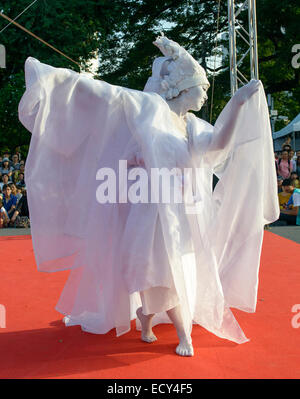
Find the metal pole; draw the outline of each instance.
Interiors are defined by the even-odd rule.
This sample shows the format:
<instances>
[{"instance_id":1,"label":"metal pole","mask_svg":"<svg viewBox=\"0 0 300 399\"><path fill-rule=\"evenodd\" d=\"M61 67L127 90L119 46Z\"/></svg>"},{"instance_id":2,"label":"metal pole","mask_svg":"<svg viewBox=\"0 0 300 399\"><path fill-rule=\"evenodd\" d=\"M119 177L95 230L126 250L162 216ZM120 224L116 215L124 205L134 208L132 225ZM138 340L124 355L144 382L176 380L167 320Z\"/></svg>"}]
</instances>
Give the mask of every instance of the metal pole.
<instances>
[{"instance_id":1,"label":"metal pole","mask_svg":"<svg viewBox=\"0 0 300 399\"><path fill-rule=\"evenodd\" d=\"M236 44L235 21L235 7L234 0L228 0L228 18L229 40L229 44L230 66L230 74L231 92L232 97L238 88L237 77L237 72L236 49Z\"/></svg>"},{"instance_id":2,"label":"metal pole","mask_svg":"<svg viewBox=\"0 0 300 399\"><path fill-rule=\"evenodd\" d=\"M246 56L250 53L250 74L251 79L259 79L258 62L257 37L256 4L256 0L245 0L241 5L241 1L236 6L234 0L228 0L228 21L229 41L230 73L231 95L233 96L238 89L238 81L242 85L248 83L248 79L243 75L239 69L239 67ZM237 38L242 38L248 46L248 48L237 63L237 57L236 42ZM245 10L248 6L248 32L236 19L241 12ZM238 36L235 36L237 32Z\"/></svg>"},{"instance_id":3,"label":"metal pole","mask_svg":"<svg viewBox=\"0 0 300 399\"><path fill-rule=\"evenodd\" d=\"M248 13L249 27L250 49L250 67L251 79L254 79L258 80L258 64L257 41L257 37L256 14L256 0L248 0Z\"/></svg>"},{"instance_id":4,"label":"metal pole","mask_svg":"<svg viewBox=\"0 0 300 399\"><path fill-rule=\"evenodd\" d=\"M252 0L253 2L253 30L254 38L253 36L254 50L254 59L255 75L255 79L259 79L258 57L258 53L257 36L257 28L256 9L256 0Z\"/></svg>"}]
</instances>

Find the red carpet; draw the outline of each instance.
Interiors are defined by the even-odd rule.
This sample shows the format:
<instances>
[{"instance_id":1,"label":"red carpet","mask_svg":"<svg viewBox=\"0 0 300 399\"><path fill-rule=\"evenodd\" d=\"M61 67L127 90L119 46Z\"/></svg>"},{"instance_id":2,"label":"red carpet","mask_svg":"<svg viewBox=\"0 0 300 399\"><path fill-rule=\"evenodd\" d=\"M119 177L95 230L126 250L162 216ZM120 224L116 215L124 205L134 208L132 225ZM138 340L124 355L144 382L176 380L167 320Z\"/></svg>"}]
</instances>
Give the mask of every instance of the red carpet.
<instances>
[{"instance_id":1,"label":"red carpet","mask_svg":"<svg viewBox=\"0 0 300 399\"><path fill-rule=\"evenodd\" d=\"M6 307L6 328L0 328L0 378L198 378L300 378L300 328L292 328L292 318L297 316L292 311L293 305L300 304L300 245L266 231L264 239L257 309L255 315L233 310L239 322L250 342L240 345L218 338L197 325L193 330L193 341L196 355L192 358L181 358L174 354L176 343L176 333L171 325L156 326L154 330L160 340L152 344L139 342L139 334L134 328L128 333L116 339L114 330L103 336L84 333L78 326L66 328L61 322L62 316L54 308L69 272L62 272L51 274L37 272L30 236L0 237L0 303ZM300 325L300 314L297 321Z\"/></svg>"}]
</instances>

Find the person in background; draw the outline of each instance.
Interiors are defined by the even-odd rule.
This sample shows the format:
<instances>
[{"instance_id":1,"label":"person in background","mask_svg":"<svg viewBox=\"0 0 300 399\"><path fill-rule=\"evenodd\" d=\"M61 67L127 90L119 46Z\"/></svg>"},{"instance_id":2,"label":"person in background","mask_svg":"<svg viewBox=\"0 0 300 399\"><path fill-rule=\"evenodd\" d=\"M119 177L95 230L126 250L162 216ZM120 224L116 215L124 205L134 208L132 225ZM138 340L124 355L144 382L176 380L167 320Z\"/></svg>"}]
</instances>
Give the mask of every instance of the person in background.
<instances>
[{"instance_id":1,"label":"person in background","mask_svg":"<svg viewBox=\"0 0 300 399\"><path fill-rule=\"evenodd\" d=\"M21 198L22 196L22 185L16 185L16 197L18 198L18 202Z\"/></svg>"},{"instance_id":2,"label":"person in background","mask_svg":"<svg viewBox=\"0 0 300 399\"><path fill-rule=\"evenodd\" d=\"M11 218L15 210L17 203L17 197L12 194L10 186L7 184L6 183L3 187L3 205L6 210L8 214L8 217Z\"/></svg>"},{"instance_id":3,"label":"person in background","mask_svg":"<svg viewBox=\"0 0 300 399\"><path fill-rule=\"evenodd\" d=\"M10 162L8 158L3 158L2 165L0 169L0 173L1 175L6 174L10 177L12 175L13 169L10 165Z\"/></svg>"},{"instance_id":4,"label":"person in background","mask_svg":"<svg viewBox=\"0 0 300 399\"><path fill-rule=\"evenodd\" d=\"M9 218L6 210L3 206L3 202L1 197L0 200L0 228L7 227L9 223Z\"/></svg>"},{"instance_id":5,"label":"person in background","mask_svg":"<svg viewBox=\"0 0 300 399\"><path fill-rule=\"evenodd\" d=\"M3 189L4 185L12 183L11 182L11 180L10 180L8 175L7 174L3 174L2 177L2 182L0 182L0 188L3 192Z\"/></svg>"},{"instance_id":6,"label":"person in background","mask_svg":"<svg viewBox=\"0 0 300 399\"><path fill-rule=\"evenodd\" d=\"M292 172L291 175L291 179L293 184L295 188L299 189L300 187L299 177L296 172Z\"/></svg>"},{"instance_id":7,"label":"person in background","mask_svg":"<svg viewBox=\"0 0 300 399\"><path fill-rule=\"evenodd\" d=\"M22 195L18 195L17 190L17 188L15 184L14 183L10 183L9 186L10 186L12 195L13 195L17 197L17 204Z\"/></svg>"},{"instance_id":8,"label":"person in background","mask_svg":"<svg viewBox=\"0 0 300 399\"><path fill-rule=\"evenodd\" d=\"M278 195L280 210L286 209L283 207L285 207L289 200L291 196L291 193L285 190L285 186L284 188L283 183L285 180L282 180L281 182L281 186L282 190Z\"/></svg>"},{"instance_id":9,"label":"person in background","mask_svg":"<svg viewBox=\"0 0 300 399\"><path fill-rule=\"evenodd\" d=\"M20 186L23 187L25 186L24 175L24 173L20 172L18 174L17 180L16 178L15 184Z\"/></svg>"},{"instance_id":10,"label":"person in background","mask_svg":"<svg viewBox=\"0 0 300 399\"><path fill-rule=\"evenodd\" d=\"M24 164L20 164L19 173L23 174L23 179L24 181L25 169L25 165Z\"/></svg>"},{"instance_id":11,"label":"person in background","mask_svg":"<svg viewBox=\"0 0 300 399\"><path fill-rule=\"evenodd\" d=\"M18 156L19 155L15 154L12 157L12 163L11 167L12 166L14 170L19 170L20 166Z\"/></svg>"},{"instance_id":12,"label":"person in background","mask_svg":"<svg viewBox=\"0 0 300 399\"><path fill-rule=\"evenodd\" d=\"M289 159L289 155L288 151L284 150L283 150L281 154L281 158L277 161L277 173L285 179L289 178L292 171L292 167L293 167L292 163Z\"/></svg>"},{"instance_id":13,"label":"person in background","mask_svg":"<svg viewBox=\"0 0 300 399\"><path fill-rule=\"evenodd\" d=\"M10 158L10 153L6 151L6 152L3 153L3 159L6 158L10 159L9 160L9 163L11 163Z\"/></svg>"},{"instance_id":14,"label":"person in background","mask_svg":"<svg viewBox=\"0 0 300 399\"><path fill-rule=\"evenodd\" d=\"M292 172L295 171L296 171L296 162L295 151L291 149L289 152L289 159L292 163Z\"/></svg>"},{"instance_id":15,"label":"person in background","mask_svg":"<svg viewBox=\"0 0 300 399\"><path fill-rule=\"evenodd\" d=\"M22 189L22 196L18 204L17 205L15 210L10 220L10 224L12 227L12 225L16 227L30 227L29 211L28 207L27 198L27 194L26 187Z\"/></svg>"},{"instance_id":16,"label":"person in background","mask_svg":"<svg viewBox=\"0 0 300 399\"><path fill-rule=\"evenodd\" d=\"M288 152L292 149L291 145L283 145L282 150L283 151L288 151Z\"/></svg>"},{"instance_id":17,"label":"person in background","mask_svg":"<svg viewBox=\"0 0 300 399\"><path fill-rule=\"evenodd\" d=\"M280 218L269 226L275 226L280 224L280 222L284 222L289 225L300 225L300 189L296 189L293 185L292 179L285 179L282 184L283 189L286 193L291 194L289 201L283 207L280 211Z\"/></svg>"},{"instance_id":18,"label":"person in background","mask_svg":"<svg viewBox=\"0 0 300 399\"><path fill-rule=\"evenodd\" d=\"M15 153L18 157L18 161L20 162L21 161L21 157L20 146L19 146L15 148Z\"/></svg>"},{"instance_id":19,"label":"person in background","mask_svg":"<svg viewBox=\"0 0 300 399\"><path fill-rule=\"evenodd\" d=\"M282 176L278 175L277 178L278 194L282 192L283 191L282 188L282 184L283 180Z\"/></svg>"},{"instance_id":20,"label":"person in background","mask_svg":"<svg viewBox=\"0 0 300 399\"><path fill-rule=\"evenodd\" d=\"M13 171L12 176L12 181L16 184L18 180L18 176L20 172L17 168L16 170Z\"/></svg>"}]
</instances>

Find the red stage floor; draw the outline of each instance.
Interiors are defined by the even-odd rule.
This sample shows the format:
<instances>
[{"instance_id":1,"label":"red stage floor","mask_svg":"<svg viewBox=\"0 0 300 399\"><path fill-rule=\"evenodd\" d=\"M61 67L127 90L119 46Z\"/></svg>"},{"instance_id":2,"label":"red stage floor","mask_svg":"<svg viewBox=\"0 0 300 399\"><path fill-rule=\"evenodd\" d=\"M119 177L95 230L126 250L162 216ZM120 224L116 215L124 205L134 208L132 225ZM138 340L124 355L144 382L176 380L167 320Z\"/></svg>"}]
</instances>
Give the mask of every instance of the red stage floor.
<instances>
[{"instance_id":1,"label":"red stage floor","mask_svg":"<svg viewBox=\"0 0 300 399\"><path fill-rule=\"evenodd\" d=\"M263 248L257 308L256 313L250 314L233 310L239 322L250 342L240 345L216 337L199 326L193 329L193 341L196 355L192 358L180 358L173 352L176 345L176 333L171 325L156 326L154 330L160 340L152 344L147 344L139 341L139 333L133 329L122 337L116 338L114 330L103 336L84 333L78 326L66 328L61 321L62 317L54 308L69 272L62 272L51 274L37 272L30 236L0 237L0 304L4 305L6 310L6 328L0 328L0 378L199 378L300 378L300 245L270 232L265 232ZM292 307L299 303L298 314L292 312Z\"/></svg>"}]
</instances>

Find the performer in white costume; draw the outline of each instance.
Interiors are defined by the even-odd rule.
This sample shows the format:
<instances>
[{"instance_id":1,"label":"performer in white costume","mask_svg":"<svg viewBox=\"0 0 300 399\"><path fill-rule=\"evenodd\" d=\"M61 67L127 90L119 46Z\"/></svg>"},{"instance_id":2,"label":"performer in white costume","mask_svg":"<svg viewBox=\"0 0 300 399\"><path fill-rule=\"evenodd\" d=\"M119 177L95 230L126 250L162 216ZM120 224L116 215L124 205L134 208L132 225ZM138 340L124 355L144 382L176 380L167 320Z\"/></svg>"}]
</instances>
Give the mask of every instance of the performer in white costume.
<instances>
[{"instance_id":1,"label":"performer in white costume","mask_svg":"<svg viewBox=\"0 0 300 399\"><path fill-rule=\"evenodd\" d=\"M191 336L192 324L197 323L218 336L239 343L248 341L231 312L230 307L254 313L256 307L259 265L264 225L277 219L279 214L272 141L265 95L261 81L252 81L237 92L226 106L213 126L187 111L198 111L206 100L209 83L203 69L191 55L173 41L161 35L155 42L164 55L154 61L152 72L143 92L111 85L65 69L52 67L29 57L25 65L26 89L19 106L19 119L32 135L26 167L26 181L34 250L39 270L48 272L70 269L70 274L56 308L65 316L65 325L81 325L82 330L102 335L115 327L118 336L130 330L130 321L137 317L137 328L142 330L142 339L147 342L156 341L152 325L173 321L179 338L178 355L193 356ZM128 167L128 192L136 188L135 176L147 171L149 177L153 168L184 171L189 168L197 178L193 180L183 175L184 189L190 188L194 194L191 209L186 202L131 202L124 199L124 174L119 168L121 160L126 160ZM104 171L115 170L117 185L115 202L99 203L98 194ZM212 193L213 172L220 178ZM176 188L174 182L170 189L174 195Z\"/></svg>"}]
</instances>

